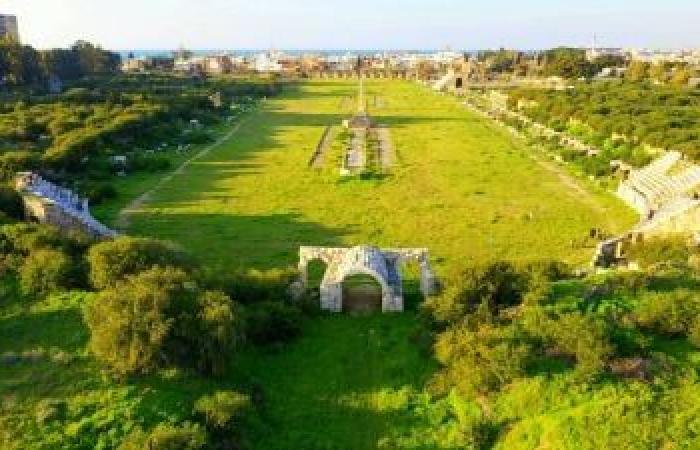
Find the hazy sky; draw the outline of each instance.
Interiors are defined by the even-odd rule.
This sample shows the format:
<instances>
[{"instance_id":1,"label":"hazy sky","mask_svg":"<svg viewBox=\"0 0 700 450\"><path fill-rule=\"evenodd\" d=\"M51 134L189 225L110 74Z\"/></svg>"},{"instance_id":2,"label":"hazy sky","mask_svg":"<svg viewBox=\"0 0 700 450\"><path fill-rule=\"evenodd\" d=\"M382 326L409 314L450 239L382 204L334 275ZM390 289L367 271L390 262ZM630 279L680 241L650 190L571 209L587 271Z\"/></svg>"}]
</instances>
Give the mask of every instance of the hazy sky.
<instances>
[{"instance_id":1,"label":"hazy sky","mask_svg":"<svg viewBox=\"0 0 700 450\"><path fill-rule=\"evenodd\" d=\"M0 13L18 14L22 41L41 48L68 45L81 37L112 49L153 49L174 48L182 44L189 48L274 48L330 49L361 48L416 49L439 48L468 49L505 47L538 48L559 45L589 45L595 32L601 45L612 46L677 47L700 47L700 0L504 0L478 1L460 0L71 0L0 0Z\"/></svg>"}]
</instances>

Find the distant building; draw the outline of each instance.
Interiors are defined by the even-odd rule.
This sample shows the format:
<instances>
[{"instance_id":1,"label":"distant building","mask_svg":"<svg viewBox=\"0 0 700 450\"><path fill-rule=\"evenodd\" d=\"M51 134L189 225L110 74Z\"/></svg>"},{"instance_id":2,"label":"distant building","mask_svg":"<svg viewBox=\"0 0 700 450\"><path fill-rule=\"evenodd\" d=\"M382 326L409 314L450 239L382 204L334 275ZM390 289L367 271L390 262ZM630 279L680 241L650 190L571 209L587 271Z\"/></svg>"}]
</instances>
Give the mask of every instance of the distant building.
<instances>
[{"instance_id":1,"label":"distant building","mask_svg":"<svg viewBox=\"0 0 700 450\"><path fill-rule=\"evenodd\" d=\"M0 38L10 38L16 41L19 41L19 33L17 17L13 15L8 15L0 14Z\"/></svg>"},{"instance_id":2,"label":"distant building","mask_svg":"<svg viewBox=\"0 0 700 450\"><path fill-rule=\"evenodd\" d=\"M277 52L267 52L256 55L254 65L256 71L265 73L270 72L274 72L278 73L282 72L283 68L282 64L280 62L282 55Z\"/></svg>"},{"instance_id":3,"label":"distant building","mask_svg":"<svg viewBox=\"0 0 700 450\"><path fill-rule=\"evenodd\" d=\"M586 50L586 59L589 61L593 61L598 58L603 57L612 57L627 58L627 53L624 49L620 48L604 48L594 47Z\"/></svg>"}]
</instances>

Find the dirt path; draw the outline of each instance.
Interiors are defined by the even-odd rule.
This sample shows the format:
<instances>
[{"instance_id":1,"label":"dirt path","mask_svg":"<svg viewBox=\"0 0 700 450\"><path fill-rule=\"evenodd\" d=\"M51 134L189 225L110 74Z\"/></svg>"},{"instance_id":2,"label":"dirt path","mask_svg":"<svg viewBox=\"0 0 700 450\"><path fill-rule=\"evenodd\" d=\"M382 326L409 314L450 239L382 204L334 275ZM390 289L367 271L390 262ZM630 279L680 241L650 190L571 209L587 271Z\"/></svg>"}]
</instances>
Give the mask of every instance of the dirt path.
<instances>
[{"instance_id":1,"label":"dirt path","mask_svg":"<svg viewBox=\"0 0 700 450\"><path fill-rule=\"evenodd\" d=\"M209 145L182 163L177 169L160 179L154 187L139 196L128 204L125 208L121 210L115 222L115 227L120 230L124 231L130 226L130 216L140 210L142 206L150 200L155 192L156 192L177 175L181 175L189 165L207 154L215 148L223 144L235 135L243 125L252 117L248 116L240 121L228 132L213 143Z\"/></svg>"}]
</instances>

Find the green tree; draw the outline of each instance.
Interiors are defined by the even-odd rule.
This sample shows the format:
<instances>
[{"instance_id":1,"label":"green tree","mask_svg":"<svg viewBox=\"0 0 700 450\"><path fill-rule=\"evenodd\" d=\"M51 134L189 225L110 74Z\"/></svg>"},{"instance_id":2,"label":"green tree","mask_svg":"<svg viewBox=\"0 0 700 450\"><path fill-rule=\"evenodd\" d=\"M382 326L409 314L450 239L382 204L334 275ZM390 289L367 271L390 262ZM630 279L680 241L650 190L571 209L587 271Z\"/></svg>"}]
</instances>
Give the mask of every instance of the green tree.
<instances>
[{"instance_id":1,"label":"green tree","mask_svg":"<svg viewBox=\"0 0 700 450\"><path fill-rule=\"evenodd\" d=\"M201 292L187 274L181 269L156 267L136 275L132 275L99 293L96 299L86 310L85 318L91 333L90 348L99 360L106 364L118 376L147 373L166 365L183 365L200 369L204 373L222 373L231 352L240 340L242 326L234 305L229 298L219 292Z\"/></svg>"},{"instance_id":2,"label":"green tree","mask_svg":"<svg viewBox=\"0 0 700 450\"><path fill-rule=\"evenodd\" d=\"M98 289L103 289L113 285L128 275L132 275L155 266L168 266L186 268L192 267L189 256L182 250L168 242L145 238L136 238L125 236L109 241L105 241L92 246L87 255L90 271L89 278L93 286Z\"/></svg>"},{"instance_id":3,"label":"green tree","mask_svg":"<svg viewBox=\"0 0 700 450\"><path fill-rule=\"evenodd\" d=\"M25 260L19 270L20 286L23 292L27 295L40 296L45 295L63 288L69 287L71 275L73 268L73 262L66 254L60 251L47 249L32 251Z\"/></svg>"},{"instance_id":4,"label":"green tree","mask_svg":"<svg viewBox=\"0 0 700 450\"><path fill-rule=\"evenodd\" d=\"M650 64L636 60L631 62L625 75L626 79L633 82L638 82L646 80L649 76Z\"/></svg>"}]
</instances>

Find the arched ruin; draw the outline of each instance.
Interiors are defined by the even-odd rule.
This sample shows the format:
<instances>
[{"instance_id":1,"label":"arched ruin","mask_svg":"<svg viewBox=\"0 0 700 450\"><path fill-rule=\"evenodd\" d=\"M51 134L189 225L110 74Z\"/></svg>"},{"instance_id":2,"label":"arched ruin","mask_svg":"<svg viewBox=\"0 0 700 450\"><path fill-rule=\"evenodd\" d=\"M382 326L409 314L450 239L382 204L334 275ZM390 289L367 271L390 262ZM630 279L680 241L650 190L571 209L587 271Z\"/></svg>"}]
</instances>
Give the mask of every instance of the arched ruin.
<instances>
[{"instance_id":1,"label":"arched ruin","mask_svg":"<svg viewBox=\"0 0 700 450\"><path fill-rule=\"evenodd\" d=\"M437 288L437 280L430 266L428 250L419 248L407 249L381 249L370 246L359 246L350 248L328 247L312 247L304 246L300 248L299 269L304 287L308 287L308 266L310 262L317 259L323 261L327 267L320 285L320 300L322 309L340 313L343 309L343 281L350 276L361 274L370 276L378 282L382 291L382 312L401 312L404 308L403 287L401 273L401 266L409 262L419 262L421 270L421 291L424 296L435 295Z\"/></svg>"}]
</instances>

